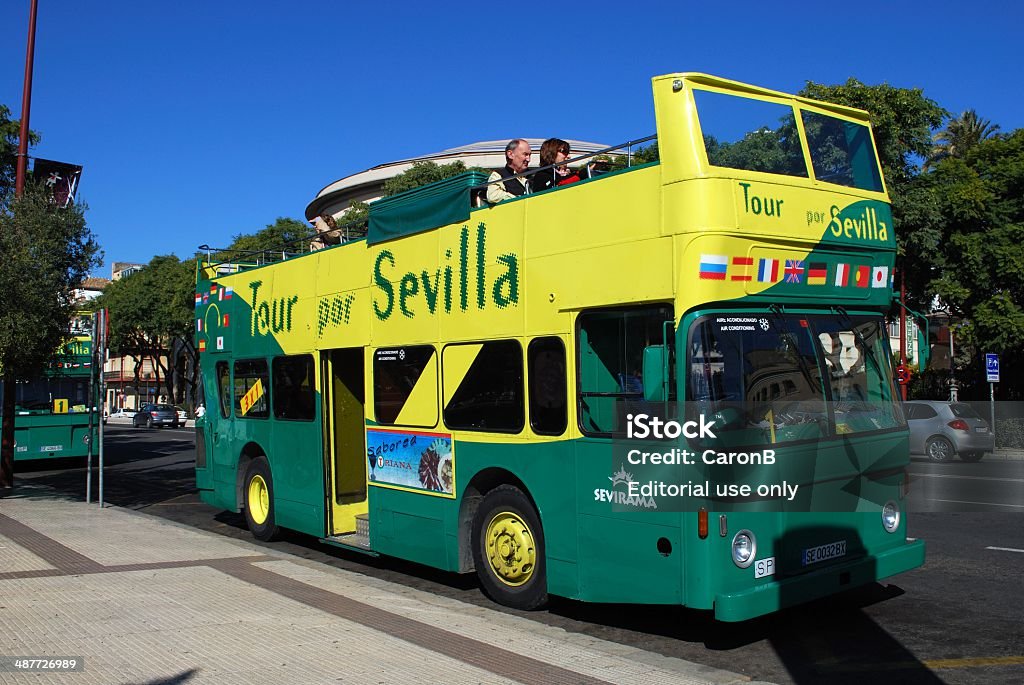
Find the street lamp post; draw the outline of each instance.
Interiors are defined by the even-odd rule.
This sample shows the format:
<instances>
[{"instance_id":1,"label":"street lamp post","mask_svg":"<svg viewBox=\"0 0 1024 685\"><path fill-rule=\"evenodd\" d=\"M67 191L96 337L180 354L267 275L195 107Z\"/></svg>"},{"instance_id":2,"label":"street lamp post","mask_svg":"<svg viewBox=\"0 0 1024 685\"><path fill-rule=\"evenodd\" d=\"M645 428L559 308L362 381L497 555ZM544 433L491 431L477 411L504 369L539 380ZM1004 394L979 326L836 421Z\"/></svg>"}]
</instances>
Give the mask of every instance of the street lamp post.
<instances>
[{"instance_id":1,"label":"street lamp post","mask_svg":"<svg viewBox=\"0 0 1024 685\"><path fill-rule=\"evenodd\" d=\"M30 7L29 27L23 92L23 96L16 169L16 180L15 193L16 197L20 197L24 190L27 172L29 125L35 40L37 9L37 0L31 0Z\"/></svg>"}]
</instances>

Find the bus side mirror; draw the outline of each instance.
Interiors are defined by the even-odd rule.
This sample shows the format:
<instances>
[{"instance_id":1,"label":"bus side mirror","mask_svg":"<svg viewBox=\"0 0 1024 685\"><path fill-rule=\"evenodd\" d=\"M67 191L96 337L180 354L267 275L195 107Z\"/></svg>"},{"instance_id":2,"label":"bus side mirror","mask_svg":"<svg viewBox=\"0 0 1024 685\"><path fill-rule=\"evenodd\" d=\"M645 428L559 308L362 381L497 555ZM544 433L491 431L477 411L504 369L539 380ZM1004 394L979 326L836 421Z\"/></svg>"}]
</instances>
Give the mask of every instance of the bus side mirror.
<instances>
[{"instance_id":1,"label":"bus side mirror","mask_svg":"<svg viewBox=\"0 0 1024 685\"><path fill-rule=\"evenodd\" d=\"M668 395L667 388L668 381L667 374L667 349L663 344L644 347L642 362L642 372L643 394L644 399L648 401L665 401Z\"/></svg>"}]
</instances>

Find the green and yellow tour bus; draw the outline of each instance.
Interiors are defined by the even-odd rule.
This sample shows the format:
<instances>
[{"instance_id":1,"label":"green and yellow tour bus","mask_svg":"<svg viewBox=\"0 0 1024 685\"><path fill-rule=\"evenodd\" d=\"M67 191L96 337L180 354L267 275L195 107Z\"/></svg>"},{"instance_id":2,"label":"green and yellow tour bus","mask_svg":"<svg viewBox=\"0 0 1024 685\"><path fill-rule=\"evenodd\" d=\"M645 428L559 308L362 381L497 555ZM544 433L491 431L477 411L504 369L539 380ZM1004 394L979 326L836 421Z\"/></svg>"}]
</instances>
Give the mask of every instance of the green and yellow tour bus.
<instances>
[{"instance_id":1,"label":"green and yellow tour bus","mask_svg":"<svg viewBox=\"0 0 1024 685\"><path fill-rule=\"evenodd\" d=\"M91 317L86 312L75 316L70 325L70 339L55 355L48 369L40 375L15 381L15 461L87 456L90 444L97 445L100 416L94 412L90 418L90 408L96 409L95 399L90 400L90 382L93 374L92 357ZM0 398L7 389L0 380Z\"/></svg>"},{"instance_id":2,"label":"green and yellow tour bus","mask_svg":"<svg viewBox=\"0 0 1024 685\"><path fill-rule=\"evenodd\" d=\"M884 317L890 306L896 237L867 113L701 74L683 73L653 78L658 158L636 165L631 147L621 169L491 206L475 201L487 177L476 171L372 203L366 238L265 263L200 261L197 274L196 333L208 411L197 427L196 480L203 501L244 514L255 537L269 540L283 526L345 548L405 559L456 573L476 573L485 592L498 602L525 610L542 606L550 594L591 602L665 604L712 610L720 621L740 621L892 576L923 564L925 543L906 537L908 435L895 387Z\"/></svg>"}]
</instances>

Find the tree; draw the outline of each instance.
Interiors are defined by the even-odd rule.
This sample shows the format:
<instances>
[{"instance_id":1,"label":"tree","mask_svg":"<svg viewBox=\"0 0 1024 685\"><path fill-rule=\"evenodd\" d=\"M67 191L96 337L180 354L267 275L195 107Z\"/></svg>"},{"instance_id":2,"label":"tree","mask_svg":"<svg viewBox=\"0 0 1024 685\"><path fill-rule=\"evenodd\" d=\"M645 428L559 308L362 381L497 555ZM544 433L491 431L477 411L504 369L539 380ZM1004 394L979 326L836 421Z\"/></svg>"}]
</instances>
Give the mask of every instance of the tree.
<instances>
[{"instance_id":1,"label":"tree","mask_svg":"<svg viewBox=\"0 0 1024 685\"><path fill-rule=\"evenodd\" d=\"M262 261L271 255L259 255L259 253L280 253L283 249L292 252L302 250L304 241L308 240L311 236L310 228L307 224L293 218L278 217L274 223L268 225L254 234L237 234L228 248L214 256L215 261L230 261L242 259L241 253L251 253L254 258L258 256Z\"/></svg>"},{"instance_id":2,"label":"tree","mask_svg":"<svg viewBox=\"0 0 1024 685\"><path fill-rule=\"evenodd\" d=\"M99 262L100 254L99 246L86 224L83 205L72 203L65 208L57 207L44 187L30 183L22 196L0 207L0 357L0 370L4 383L2 423L0 446L0 487L13 485L14 425L14 384L16 379L37 375L43 372L60 347L70 339L69 325L76 307L71 294Z\"/></svg>"},{"instance_id":3,"label":"tree","mask_svg":"<svg viewBox=\"0 0 1024 685\"><path fill-rule=\"evenodd\" d=\"M925 165L926 170L943 159L950 157L962 158L970 150L977 146L983 141L990 138L996 134L1000 127L984 119L979 118L975 110L971 109L964 112L960 115L949 120L945 129L933 135L933 146L931 154Z\"/></svg>"},{"instance_id":4,"label":"tree","mask_svg":"<svg viewBox=\"0 0 1024 685\"><path fill-rule=\"evenodd\" d=\"M383 189L385 198L431 183L446 179L457 175L466 172L467 168L463 162L457 161L451 163L440 165L430 161L417 161L407 170L385 181Z\"/></svg>"},{"instance_id":5,"label":"tree","mask_svg":"<svg viewBox=\"0 0 1024 685\"><path fill-rule=\"evenodd\" d=\"M20 121L10 119L10 110L0 103L0 209L4 208L13 196L15 182L18 144L20 133ZM30 131L29 142L32 146L38 142L38 135Z\"/></svg>"},{"instance_id":6,"label":"tree","mask_svg":"<svg viewBox=\"0 0 1024 685\"><path fill-rule=\"evenodd\" d=\"M968 370L959 380L967 395L982 396L986 390L980 372L983 353L990 352L1001 353L1006 381L1000 385L999 392L1005 400L1024 397L1024 389L1011 380L1020 376L1014 371L1024 364L1024 202L1024 129L1019 129L1006 136L986 139L966 148L960 157L948 156L936 163L929 173L921 174L908 188L917 205L928 206L926 220L931 252L924 290L925 298L938 298L962 324L957 328L960 356L969 359Z\"/></svg>"},{"instance_id":7,"label":"tree","mask_svg":"<svg viewBox=\"0 0 1024 685\"><path fill-rule=\"evenodd\" d=\"M194 326L195 260L180 261L172 255L154 257L146 267L137 272L109 284L102 295L96 301L96 306L108 308L110 319L110 345L113 352L141 361L151 359L172 401L183 401L187 386L189 397L194 396L197 355L193 342ZM139 387L141 366L136 364L135 385ZM175 380L180 378L186 387L179 386Z\"/></svg>"}]
</instances>

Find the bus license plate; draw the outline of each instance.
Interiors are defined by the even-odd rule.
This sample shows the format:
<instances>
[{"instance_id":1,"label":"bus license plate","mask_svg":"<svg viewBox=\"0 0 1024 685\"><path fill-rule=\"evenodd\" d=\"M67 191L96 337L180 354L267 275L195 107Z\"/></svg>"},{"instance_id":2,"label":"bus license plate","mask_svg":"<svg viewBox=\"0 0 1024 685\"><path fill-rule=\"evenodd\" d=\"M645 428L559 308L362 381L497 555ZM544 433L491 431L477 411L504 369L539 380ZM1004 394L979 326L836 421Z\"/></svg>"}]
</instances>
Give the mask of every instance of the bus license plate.
<instances>
[{"instance_id":1,"label":"bus license plate","mask_svg":"<svg viewBox=\"0 0 1024 685\"><path fill-rule=\"evenodd\" d=\"M845 540L806 549L802 553L802 565L806 566L827 560L845 556L847 545Z\"/></svg>"}]
</instances>

